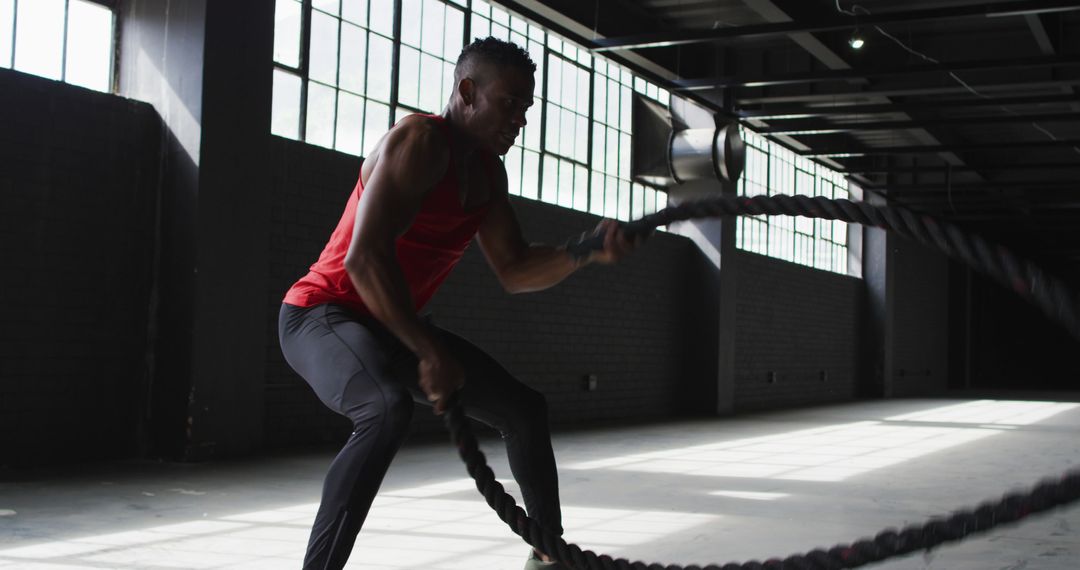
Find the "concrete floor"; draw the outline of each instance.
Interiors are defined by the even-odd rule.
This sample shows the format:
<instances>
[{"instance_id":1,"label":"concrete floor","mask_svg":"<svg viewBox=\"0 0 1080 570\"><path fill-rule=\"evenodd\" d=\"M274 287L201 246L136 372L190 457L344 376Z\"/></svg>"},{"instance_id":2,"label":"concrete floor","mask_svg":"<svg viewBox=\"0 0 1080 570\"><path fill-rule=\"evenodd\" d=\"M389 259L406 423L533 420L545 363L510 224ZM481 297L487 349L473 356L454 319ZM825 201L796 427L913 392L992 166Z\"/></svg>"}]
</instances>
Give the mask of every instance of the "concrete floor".
<instances>
[{"instance_id":1,"label":"concrete floor","mask_svg":"<svg viewBox=\"0 0 1080 570\"><path fill-rule=\"evenodd\" d=\"M987 500L1080 465L1080 405L1066 402L943 399L869 402L732 418L557 433L555 445L560 467L567 539L597 551L627 558L678 564L758 560L851 540ZM0 483L0 570L15 569L185 568L248 569L298 568L330 453L311 453L238 462L186 465L128 462L68 469L24 481ZM356 546L349 567L376 570L520 569L529 549L485 507L448 443L408 445L396 459ZM1080 569L1080 505L936 550L877 565L881 569ZM505 481L508 471L500 441L488 439L482 443L497 474Z\"/></svg>"}]
</instances>

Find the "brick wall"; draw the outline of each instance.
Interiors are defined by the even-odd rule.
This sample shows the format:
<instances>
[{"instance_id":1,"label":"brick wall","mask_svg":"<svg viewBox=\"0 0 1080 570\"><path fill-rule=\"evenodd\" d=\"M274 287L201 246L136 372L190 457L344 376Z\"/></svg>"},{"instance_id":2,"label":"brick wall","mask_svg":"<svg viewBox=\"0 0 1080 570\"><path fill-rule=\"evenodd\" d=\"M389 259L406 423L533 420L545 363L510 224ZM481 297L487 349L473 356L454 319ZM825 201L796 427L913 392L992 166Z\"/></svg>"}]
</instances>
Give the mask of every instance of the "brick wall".
<instances>
[{"instance_id":1,"label":"brick wall","mask_svg":"<svg viewBox=\"0 0 1080 570\"><path fill-rule=\"evenodd\" d=\"M265 407L266 447L279 447L309 442L338 441L350 431L346 421L326 409L309 388L289 367L281 353L277 336L277 317L282 298L290 285L306 273L309 265L316 260L337 222L359 171L360 159L318 147L272 136L268 164L272 168L269 195L272 204L270 254L270 273L266 330L267 355Z\"/></svg>"},{"instance_id":2,"label":"brick wall","mask_svg":"<svg viewBox=\"0 0 1080 570\"><path fill-rule=\"evenodd\" d=\"M549 291L512 296L503 292L475 243L428 307L439 325L455 331L487 350L520 379L549 396L553 424L560 425L610 419L669 416L678 406L681 383L695 371L683 368L687 351L696 350L693 331L684 331L681 325L694 303L682 293L696 249L683 237L658 233L645 248L617 267L589 267ZM267 324L268 359L266 412L267 440L269 446L336 440L349 430L346 421L324 409L304 383L286 366L276 339L276 309L284 291L313 263L336 223L359 170L359 159L275 137L272 143L273 201L271 316ZM512 202L528 240L558 244L596 224L597 217L515 197ZM439 431L441 423L424 411L416 414L415 432ZM599 375L599 390L592 392L583 391L583 377L590 372Z\"/></svg>"},{"instance_id":3,"label":"brick wall","mask_svg":"<svg viewBox=\"0 0 1080 570\"><path fill-rule=\"evenodd\" d=\"M684 368L688 351L693 350L693 332L684 328L688 301L684 290L690 258L698 253L686 238L660 232L643 248L616 266L589 266L555 287L538 293L511 295L504 293L475 244L430 306L437 322L465 336L488 351L521 380L544 393L549 401L554 425L618 419L669 417L680 406L679 391L685 376L695 372ZM527 240L556 244L595 226L599 217L525 199L512 200ZM599 389L594 392L583 391L583 378L591 373L598 375Z\"/></svg>"},{"instance_id":4,"label":"brick wall","mask_svg":"<svg viewBox=\"0 0 1080 570\"><path fill-rule=\"evenodd\" d=\"M64 459L138 454L152 392L146 379L146 350L162 134L157 114L147 105L9 71L0 71L0 188L6 200L0 218L4 260L3 298L7 305L0 329L0 444L13 451L2 462L38 462L63 455ZM437 321L483 346L517 376L548 395L557 426L608 420L667 417L678 414L711 373L702 363L715 362L715 317L703 315L702 258L687 238L659 233L648 246L617 267L589 267L549 292L513 296L504 294L476 248L471 249L430 307ZM857 280L740 252L738 260L737 409L800 405L850 397L853 385L857 315L862 288ZM338 218L358 172L360 159L272 136L266 161L271 181L265 191L273 212L268 246L271 263L265 326L266 358L266 447L339 440L348 430L347 422L326 410L286 365L276 343L276 314L281 295L317 256ZM557 243L597 223L593 216L523 199L513 200L528 239ZM441 430L430 415L419 413L416 431ZM599 391L583 391L583 376L598 374Z\"/></svg>"},{"instance_id":5,"label":"brick wall","mask_svg":"<svg viewBox=\"0 0 1080 570\"><path fill-rule=\"evenodd\" d=\"M1002 390L1050 390L1075 391L1080 373L1080 361L1077 357L1077 342L1064 328L1048 319L1041 311L1001 285L975 272L971 277L971 345L970 380L972 388ZM962 356L964 347L958 344L953 350L957 357ZM953 301L959 305L964 301L961 297Z\"/></svg>"},{"instance_id":6,"label":"brick wall","mask_svg":"<svg viewBox=\"0 0 1080 570\"><path fill-rule=\"evenodd\" d=\"M737 260L737 276L735 409L741 411L802 405L850 399L854 395L856 376L857 330L864 286L859 279L797 265L739 250Z\"/></svg>"},{"instance_id":7,"label":"brick wall","mask_svg":"<svg viewBox=\"0 0 1080 570\"><path fill-rule=\"evenodd\" d=\"M155 209L159 185L160 120L149 105L8 70L0 70L0 260L0 302L4 303L0 325L0 450L0 464L40 463L129 455L137 448L141 415L147 391L145 364L153 253Z\"/></svg>"}]
</instances>

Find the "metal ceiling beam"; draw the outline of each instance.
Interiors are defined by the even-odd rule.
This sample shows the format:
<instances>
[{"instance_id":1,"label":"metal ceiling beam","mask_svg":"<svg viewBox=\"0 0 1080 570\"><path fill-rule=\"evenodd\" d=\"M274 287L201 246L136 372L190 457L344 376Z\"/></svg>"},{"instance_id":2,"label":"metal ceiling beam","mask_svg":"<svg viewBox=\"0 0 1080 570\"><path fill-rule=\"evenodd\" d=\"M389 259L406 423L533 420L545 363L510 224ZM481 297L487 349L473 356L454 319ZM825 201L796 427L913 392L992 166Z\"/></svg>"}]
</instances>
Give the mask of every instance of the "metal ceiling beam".
<instances>
[{"instance_id":1,"label":"metal ceiling beam","mask_svg":"<svg viewBox=\"0 0 1080 570\"><path fill-rule=\"evenodd\" d=\"M864 167L852 166L840 171L846 174L865 174L876 175L899 174L920 174L943 173L950 171L954 173L990 171L1013 171L1044 170L1048 171L1061 170L1075 170L1080 169L1080 162L1072 163L1034 163L1022 164L996 163L992 165L940 166L885 167L876 167L872 166Z\"/></svg>"},{"instance_id":2,"label":"metal ceiling beam","mask_svg":"<svg viewBox=\"0 0 1080 570\"><path fill-rule=\"evenodd\" d=\"M1075 225L1074 216L1070 214L1063 216L1033 212L1030 204L1010 202L995 203L961 200L958 196L951 201L944 195L932 200L915 199L906 197L900 199L892 197L894 201L912 208L920 208L949 209L950 217L964 213L982 212L983 213L998 212L1001 217L1007 218L1017 223L1009 230L1028 233L1036 229L1040 234L1054 228L1048 225L1053 222L1066 226L1071 222L1075 234ZM1074 199L1070 201L1066 200L1054 205L1063 210L1075 210L1080 203Z\"/></svg>"},{"instance_id":3,"label":"metal ceiling beam","mask_svg":"<svg viewBox=\"0 0 1080 570\"><path fill-rule=\"evenodd\" d=\"M791 124L773 127L754 127L757 133L767 135L807 136L855 132L874 131L965 125L984 125L1035 122L1057 122L1080 121L1080 113L1057 113L1027 114L972 117L959 117L913 120L881 121L868 121L849 123L829 123L818 120L804 121L800 124Z\"/></svg>"},{"instance_id":4,"label":"metal ceiling beam","mask_svg":"<svg viewBox=\"0 0 1080 570\"><path fill-rule=\"evenodd\" d=\"M1057 38L1052 38L1048 30L1048 22L1045 20L1052 17L1036 14L1031 14L1024 17L1027 24L1040 51L1044 55L1055 55L1059 53L1059 48ZM1076 87L1062 87L1061 92L1076 95ZM1073 111L1080 112L1080 103L1072 103L1070 106ZM1060 24L1060 18L1052 18L1056 24Z\"/></svg>"},{"instance_id":5,"label":"metal ceiling beam","mask_svg":"<svg viewBox=\"0 0 1080 570\"><path fill-rule=\"evenodd\" d=\"M850 65L838 54L812 34L806 33L799 33L788 36L790 40L801 48L824 67L830 69L850 69ZM791 22L792 18L772 0L741 0L744 5L766 21L774 23ZM773 138L773 141L793 151L803 151L809 149L804 144L792 138L781 135ZM815 161L828 168L835 168L840 165L828 158ZM732 89L724 92L724 99L733 98L736 90ZM865 80L851 81L853 87L864 84ZM887 101L883 98L877 98L876 102L882 103ZM733 109L733 103L727 107Z\"/></svg>"},{"instance_id":6,"label":"metal ceiling beam","mask_svg":"<svg viewBox=\"0 0 1080 570\"><path fill-rule=\"evenodd\" d=\"M788 35L789 39L828 69L850 69L851 65L842 56L812 33L803 32ZM778 2L784 0L742 0L743 4L758 14L766 21L774 23L789 22L794 20ZM926 129L916 129L910 132L920 144L938 144L941 142ZM794 138L778 135L771 140L786 142L786 147L800 152L806 149L806 145ZM948 164L960 165L964 164L962 158L952 153L942 153L937 155ZM882 104L893 103L887 96L869 96L863 98L863 103ZM840 164L835 160L825 157L812 160L818 164L830 168L839 168ZM868 81L863 79L849 81L849 86L854 89L863 88ZM852 175L850 179L857 183L868 183L872 181L858 175ZM724 90L725 95L734 98L736 89ZM898 118L911 119L906 113L900 113ZM976 178L982 176L975 173Z\"/></svg>"},{"instance_id":7,"label":"metal ceiling beam","mask_svg":"<svg viewBox=\"0 0 1080 570\"><path fill-rule=\"evenodd\" d=\"M1034 190L1067 188L1076 189L1077 193L1073 195L1074 200L1080 198L1080 182L1073 180L1066 181L1046 181L1042 182L1024 181L964 183L948 185L941 183L893 184L863 186L863 189L883 191L915 192L925 192L937 194L942 190L950 190L964 192L979 190L1008 189Z\"/></svg>"},{"instance_id":8,"label":"metal ceiling beam","mask_svg":"<svg viewBox=\"0 0 1080 570\"><path fill-rule=\"evenodd\" d=\"M857 69L853 68L783 74L774 74L753 78L733 76L714 78L688 79L673 81L680 91L685 91L732 87L763 87L795 84L846 81L871 77L889 77L941 72L960 72L982 70L998 70L1019 68L1028 69L1080 65L1080 57L1052 55L1039 57L951 62L939 64L892 66L873 69Z\"/></svg>"},{"instance_id":9,"label":"metal ceiling beam","mask_svg":"<svg viewBox=\"0 0 1080 570\"><path fill-rule=\"evenodd\" d=\"M840 104L818 107L810 107L798 105L782 106L758 106L737 110L737 114L742 118L771 121L800 119L818 117L892 113L914 111L929 111L952 108L966 108L993 106L1051 104L1080 102L1080 96L1055 94L1039 96L961 99L886 104Z\"/></svg>"},{"instance_id":10,"label":"metal ceiling beam","mask_svg":"<svg viewBox=\"0 0 1080 570\"><path fill-rule=\"evenodd\" d=\"M929 85L924 86L871 89L860 91L752 97L739 98L736 104L740 107L762 104L803 103L842 103L846 98L906 96L924 96L958 94L971 94L968 89L958 84L938 85L933 86ZM1057 89L1063 86L1080 85L1080 79L1053 79L1038 81L1024 81L971 85L984 94L994 91L1029 91Z\"/></svg>"},{"instance_id":11,"label":"metal ceiling beam","mask_svg":"<svg viewBox=\"0 0 1080 570\"><path fill-rule=\"evenodd\" d=\"M1056 53L1057 51L1053 41L1050 37L1042 20L1042 16L1037 14L1027 14L1025 19L1041 52L1047 55Z\"/></svg>"},{"instance_id":12,"label":"metal ceiling beam","mask_svg":"<svg viewBox=\"0 0 1080 570\"><path fill-rule=\"evenodd\" d=\"M612 51L683 45L737 39L758 39L802 33L808 33L850 29L857 25L867 27L878 25L979 17L1004 17L1080 10L1080 5L1074 0L1023 0L990 4L975 4L887 13L860 15L857 20L850 17L834 16L799 22L794 21L731 27L712 30L654 33L593 40L591 48L595 51Z\"/></svg>"},{"instance_id":13,"label":"metal ceiling beam","mask_svg":"<svg viewBox=\"0 0 1080 570\"><path fill-rule=\"evenodd\" d=\"M1016 141L993 143L959 144L890 146L884 147L853 147L845 149L835 149L828 151L812 151L799 153L801 156L809 158L821 158L826 157L839 158L857 156L865 156L899 154L919 154L949 152L963 152L1020 148L1028 149L1062 147L1080 147L1080 139L1060 140Z\"/></svg>"},{"instance_id":14,"label":"metal ceiling beam","mask_svg":"<svg viewBox=\"0 0 1080 570\"><path fill-rule=\"evenodd\" d=\"M556 10L539 0L500 0L501 4L550 30L555 32L583 46L588 44L587 38L597 38L595 26L587 26ZM618 54L611 54L611 59L617 63L626 67L666 89L670 90L670 80L676 77L676 73L637 53L626 52ZM726 115L729 113L717 103L702 95L688 93L683 96L694 103L715 113ZM619 0L622 12L637 16L640 10L624 9L624 0ZM653 18L650 25L656 26L657 20ZM632 3L633 0L625 0Z\"/></svg>"}]
</instances>

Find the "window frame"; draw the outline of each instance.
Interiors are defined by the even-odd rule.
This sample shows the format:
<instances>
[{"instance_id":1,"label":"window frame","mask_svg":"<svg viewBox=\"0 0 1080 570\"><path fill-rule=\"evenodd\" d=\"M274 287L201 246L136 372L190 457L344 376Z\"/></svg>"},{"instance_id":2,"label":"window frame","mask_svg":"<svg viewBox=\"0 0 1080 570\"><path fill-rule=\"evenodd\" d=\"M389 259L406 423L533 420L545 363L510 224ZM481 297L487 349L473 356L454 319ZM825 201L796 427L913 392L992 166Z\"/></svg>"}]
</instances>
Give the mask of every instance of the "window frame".
<instances>
[{"instance_id":1,"label":"window frame","mask_svg":"<svg viewBox=\"0 0 1080 570\"><path fill-rule=\"evenodd\" d=\"M821 227L825 220L814 219L811 234L799 229L799 219L791 219L790 228L780 225L777 217L761 216L739 216L737 223L735 248L842 275L850 274L846 256L851 244L846 237L841 243L832 239L836 228L830 225L830 236L822 235ZM840 194L850 194L850 185L841 184L840 174L824 166L807 160L747 128L752 133L743 135L749 160L752 152L760 153L764 159L764 180L750 180L755 174L754 165L749 165L738 183L737 192L739 196L749 196L799 193L811 196L823 195L823 184L829 184L832 198ZM782 182L774 179L778 167L775 161L791 171L791 188L777 187ZM809 259L801 260L798 246L800 237L809 239ZM810 177L814 186L807 191L797 187L800 173ZM819 255L824 247L831 252L825 257ZM775 154L790 153L792 161ZM747 191L747 184L755 185L751 193ZM791 240L784 232L791 232ZM837 221L828 221L832 223L844 223Z\"/></svg>"},{"instance_id":2,"label":"window frame","mask_svg":"<svg viewBox=\"0 0 1080 570\"><path fill-rule=\"evenodd\" d=\"M56 78L41 76L35 73L17 69L15 65L17 53L19 22L18 16L20 3L33 0L12 0L11 40L9 61L0 67L76 86L97 91L94 87L87 87L68 81L67 67L68 63L68 41L69 37L71 0L63 0L63 7L64 17L60 50L60 77ZM108 52L109 67L108 76L105 81L106 89L100 92L113 94L117 92L117 79L118 55L117 51L119 27L118 8L118 0L82 0L83 2L100 6L108 10L111 18Z\"/></svg>"},{"instance_id":3,"label":"window frame","mask_svg":"<svg viewBox=\"0 0 1080 570\"><path fill-rule=\"evenodd\" d=\"M511 175L518 177L511 186L522 197L594 214L593 199L602 198L603 215L628 221L633 213L648 214L667 206L666 188L636 181L621 165L623 159L617 159L611 172L597 164L593 156L597 143L594 135L597 125L617 133L619 149L623 147L624 138L633 136L622 119L624 93L631 95L636 91L664 103L670 93L618 63L590 53L572 40L496 2L475 0L437 0L447 9L459 10L462 22L462 47L468 44L475 33L475 24L484 24L489 32L480 35L495 35L520 43L518 36L525 37L524 47L535 57L543 57L538 63L537 117L525 128L538 130L538 135L521 136L511 151L516 153L518 170ZM323 83L310 77L312 64L311 41L314 0L295 0L301 7L298 59L296 67L273 60L273 69L296 76L300 81L299 104L297 111L296 139L309 144L324 144L308 142L308 118L311 82ZM402 51L405 45L446 62L448 55L436 56L403 40L403 0L393 0L392 57L390 71L389 120L385 128L389 128L402 113L422 112L422 102L403 103L401 99ZM568 64L588 83L584 110L563 101L552 103L548 75L555 60ZM548 129L554 107L575 114L574 140L585 144L584 154L568 153L561 147L556 151L548 147ZM595 105L597 79L600 75L619 86L619 116L598 120ZM569 198L561 201L556 180L554 196L545 191L545 165L548 160L569 169L575 182L583 171L583 180L573 184ZM615 211L608 211L606 197L598 196L594 179L613 184ZM340 91L348 92L368 100L369 70L364 68L365 92L357 94L338 85L331 86L335 91L334 114L338 115ZM340 85L342 20L338 3L337 76ZM368 24L362 28L369 34L383 35L371 28L371 4L379 0L368 0ZM336 148L338 135L336 126L328 148ZM582 119L586 133L578 133L577 125ZM368 117L366 112L362 131L367 132ZM603 66L604 73L599 73L598 66ZM620 204L625 200L625 213ZM531 195L535 181L535 197ZM585 87L579 84L576 93ZM530 169L535 161L535 173Z\"/></svg>"},{"instance_id":4,"label":"window frame","mask_svg":"<svg viewBox=\"0 0 1080 570\"><path fill-rule=\"evenodd\" d=\"M561 206L557 196L549 200L544 194L544 170L545 158L549 156L558 163L567 161L573 167L577 166L584 167L586 171L585 194L586 210L591 202L592 192L592 182L593 114L592 110L595 66L594 57L590 55L590 65L586 66L551 48L546 36L544 43L544 59L543 96L541 113L540 140L540 164L538 180L539 201ZM563 65L568 64L580 71L585 71L588 75L588 87L589 91L585 116L587 128L586 139L585 162L561 152L556 152L548 148L547 136L549 131L549 106L557 106L562 111L569 111L578 117L583 114L576 109L567 107L561 103L553 103L548 92L551 83L546 79L552 68L552 58L558 58ZM576 204L575 194L578 188L571 190L570 204ZM550 38L551 31L545 31ZM577 210L578 208L571 206L568 208ZM562 125L559 125L560 137ZM562 37L558 40L566 42ZM558 190L556 185L556 195Z\"/></svg>"}]
</instances>

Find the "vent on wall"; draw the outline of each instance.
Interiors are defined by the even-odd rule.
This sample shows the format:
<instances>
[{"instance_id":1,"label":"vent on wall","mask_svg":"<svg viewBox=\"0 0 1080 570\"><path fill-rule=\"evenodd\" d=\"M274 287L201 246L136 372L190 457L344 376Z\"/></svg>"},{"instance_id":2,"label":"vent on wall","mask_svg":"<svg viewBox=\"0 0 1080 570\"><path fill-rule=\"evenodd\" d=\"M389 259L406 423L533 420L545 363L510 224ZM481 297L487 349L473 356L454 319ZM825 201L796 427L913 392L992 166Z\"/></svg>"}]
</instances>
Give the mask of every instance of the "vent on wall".
<instances>
[{"instance_id":1,"label":"vent on wall","mask_svg":"<svg viewBox=\"0 0 1080 570\"><path fill-rule=\"evenodd\" d=\"M745 162L745 147L740 135L738 124L714 117L714 126L702 128L690 128L667 108L641 95L635 94L632 107L632 141L631 174L637 181L659 186L669 186L693 181L713 179L724 182L736 182L741 175Z\"/></svg>"}]
</instances>

